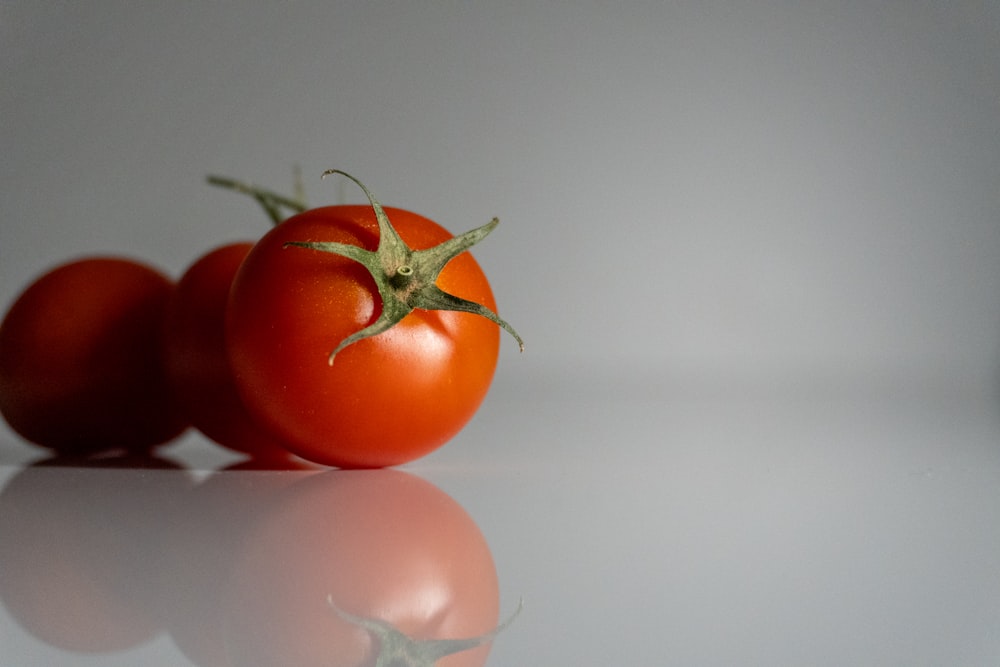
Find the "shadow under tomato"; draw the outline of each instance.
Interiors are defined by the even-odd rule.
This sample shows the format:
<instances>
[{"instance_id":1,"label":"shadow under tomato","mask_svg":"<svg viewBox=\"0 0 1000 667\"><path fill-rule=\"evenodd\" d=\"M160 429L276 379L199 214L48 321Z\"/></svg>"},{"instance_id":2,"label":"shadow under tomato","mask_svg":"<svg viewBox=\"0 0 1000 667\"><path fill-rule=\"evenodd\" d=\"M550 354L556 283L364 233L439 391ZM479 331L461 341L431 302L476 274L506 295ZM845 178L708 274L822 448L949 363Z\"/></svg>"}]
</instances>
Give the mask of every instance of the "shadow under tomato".
<instances>
[{"instance_id":1,"label":"shadow under tomato","mask_svg":"<svg viewBox=\"0 0 1000 667\"><path fill-rule=\"evenodd\" d=\"M225 467L221 472L241 471L260 472L316 472L330 470L328 466L312 463L287 452L284 452L264 457L260 456L254 456L242 459Z\"/></svg>"},{"instance_id":2,"label":"shadow under tomato","mask_svg":"<svg viewBox=\"0 0 1000 667\"><path fill-rule=\"evenodd\" d=\"M53 457L20 470L0 492L0 599L24 630L46 643L64 650L89 653L118 651L138 646L165 630L157 605L162 589L162 528L176 519L177 501L185 496L193 481L188 472L173 462L159 458L131 455L83 459Z\"/></svg>"}]
</instances>

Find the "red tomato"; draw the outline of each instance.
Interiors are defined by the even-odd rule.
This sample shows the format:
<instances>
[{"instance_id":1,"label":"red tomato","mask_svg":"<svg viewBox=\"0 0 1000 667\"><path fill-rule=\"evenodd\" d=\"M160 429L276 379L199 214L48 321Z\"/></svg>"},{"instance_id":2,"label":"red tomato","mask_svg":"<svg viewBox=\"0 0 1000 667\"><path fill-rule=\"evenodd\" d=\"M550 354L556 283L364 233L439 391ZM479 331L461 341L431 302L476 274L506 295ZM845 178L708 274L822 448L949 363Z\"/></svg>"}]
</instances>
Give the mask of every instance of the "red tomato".
<instances>
[{"instance_id":1,"label":"red tomato","mask_svg":"<svg viewBox=\"0 0 1000 667\"><path fill-rule=\"evenodd\" d=\"M307 248L285 246L291 242L335 242L375 250L379 242L379 228L371 206L329 206L295 215L271 230L255 245L236 275L230 297L227 322L227 344L240 395L253 414L293 452L311 461L343 467L380 467L400 464L417 458L443 445L467 423L483 400L493 377L498 354L500 330L490 319L466 312L414 310L389 330L344 347L330 364L327 356L341 341L376 322L383 306L376 285L366 268L352 259ZM462 253L444 266L435 284L445 291L495 310L495 301L486 277L470 253ZM446 230L427 218L401 209L386 208L386 212L401 239L413 250L431 248L453 237Z\"/></svg>"},{"instance_id":2,"label":"red tomato","mask_svg":"<svg viewBox=\"0 0 1000 667\"><path fill-rule=\"evenodd\" d=\"M495 563L482 533L462 507L432 484L397 470L372 471L332 471L306 477L275 496L240 542L228 569L230 578L222 609L212 608L221 617L225 643L233 666L361 667L378 664L437 665L444 667L478 667L485 663L489 649L488 641L444 649L433 659L387 662L386 654L393 646L404 650L419 642L480 637L495 629L499 613L499 590ZM383 641L351 617L379 622L405 635L399 642Z\"/></svg>"},{"instance_id":3,"label":"red tomato","mask_svg":"<svg viewBox=\"0 0 1000 667\"><path fill-rule=\"evenodd\" d=\"M167 308L164 341L164 355L167 372L179 403L194 426L214 441L230 449L246 453L260 459L286 458L289 454L270 434L253 421L238 394L225 347L225 311L231 284L239 266L253 245L249 242L238 242L215 249L195 262L179 280Z\"/></svg>"},{"instance_id":4,"label":"red tomato","mask_svg":"<svg viewBox=\"0 0 1000 667\"><path fill-rule=\"evenodd\" d=\"M64 264L39 278L14 303L0 327L0 410L16 433L35 443L69 455L118 448L141 450L173 440L188 425L180 410L173 404L160 357L161 331L165 306L174 285L166 276L143 264L119 258L88 258Z\"/></svg>"}]
</instances>

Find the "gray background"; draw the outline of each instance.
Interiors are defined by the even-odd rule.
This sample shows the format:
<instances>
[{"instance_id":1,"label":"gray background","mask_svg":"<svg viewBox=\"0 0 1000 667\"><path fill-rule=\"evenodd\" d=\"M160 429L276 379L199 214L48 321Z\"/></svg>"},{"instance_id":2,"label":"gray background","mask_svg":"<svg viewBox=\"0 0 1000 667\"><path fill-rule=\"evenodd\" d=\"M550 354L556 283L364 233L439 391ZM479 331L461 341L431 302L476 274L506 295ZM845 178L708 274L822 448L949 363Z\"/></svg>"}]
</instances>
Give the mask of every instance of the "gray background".
<instances>
[{"instance_id":1,"label":"gray background","mask_svg":"<svg viewBox=\"0 0 1000 667\"><path fill-rule=\"evenodd\" d=\"M286 190L295 164L301 164L312 204L363 200L356 189L318 178L327 167L343 168L365 181L384 203L423 212L457 233L499 216L503 223L475 252L491 278L501 312L527 339L525 355L505 336L497 381L481 412L451 444L406 468L434 482L466 507L488 538L496 560L505 612L524 596L525 613L494 645L493 665L997 665L1000 654L1000 406L994 391L1000 353L1000 9L996 2L747 2L45 3L0 3L0 303L8 306L22 286L53 264L83 254L114 252L146 259L174 275L215 244L263 234L268 224L251 201L205 186L204 175L217 172ZM0 609L0 646L20 665L184 665L166 636L125 654L85 656L64 652L31 638ZM193 433L165 453L201 472L231 460ZM41 454L0 431L0 481Z\"/></svg>"},{"instance_id":2,"label":"gray background","mask_svg":"<svg viewBox=\"0 0 1000 667\"><path fill-rule=\"evenodd\" d=\"M1000 10L991 2L493 3L46 3L6 1L0 9L1 198L0 301L7 306L24 283L55 262L83 253L118 252L145 258L177 276L197 255L225 239L256 237L267 225L251 201L203 185L206 173L220 173L287 190L293 164L302 165L311 204L358 200L359 192L317 178L324 169L338 166L362 178L384 202L422 212L457 232L499 215L503 224L477 251L494 284L501 310L530 344L523 365L665 366L678 372L766 374L925 371L992 375L1000 347L1000 99Z\"/></svg>"}]
</instances>

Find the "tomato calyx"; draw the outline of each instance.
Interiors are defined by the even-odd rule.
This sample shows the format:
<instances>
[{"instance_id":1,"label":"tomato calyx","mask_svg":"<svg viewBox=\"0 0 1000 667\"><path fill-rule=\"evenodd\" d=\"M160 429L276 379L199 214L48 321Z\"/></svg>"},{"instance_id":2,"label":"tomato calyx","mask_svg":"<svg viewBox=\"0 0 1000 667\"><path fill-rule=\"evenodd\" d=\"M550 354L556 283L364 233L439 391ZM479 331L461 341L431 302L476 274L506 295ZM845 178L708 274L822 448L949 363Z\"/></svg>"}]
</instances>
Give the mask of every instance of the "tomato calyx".
<instances>
[{"instance_id":1,"label":"tomato calyx","mask_svg":"<svg viewBox=\"0 0 1000 667\"><path fill-rule=\"evenodd\" d=\"M326 601L336 614L344 620L365 630L378 644L378 652L375 667L431 667L444 657L481 646L491 641L514 621L523 608L523 600L519 600L516 610L504 621L490 632L476 637L451 639L416 640L408 636L384 620L357 616L340 609L329 594Z\"/></svg>"},{"instance_id":2,"label":"tomato calyx","mask_svg":"<svg viewBox=\"0 0 1000 667\"><path fill-rule=\"evenodd\" d=\"M287 242L285 248L297 247L335 254L356 261L366 268L375 282L382 301L382 310L375 322L342 340L329 355L328 361L331 366L337 354L351 344L387 331L415 309L468 312L487 318L511 334L523 352L524 343L513 327L487 307L445 292L435 285L439 274L448 263L487 236L500 221L496 218L482 226L452 238L436 246L423 250L412 250L402 239L393 227L383 207L362 182L345 172L336 169L324 172L323 177L338 174L350 179L360 187L367 196L375 214L379 229L378 250L372 251L354 245L331 242Z\"/></svg>"}]
</instances>

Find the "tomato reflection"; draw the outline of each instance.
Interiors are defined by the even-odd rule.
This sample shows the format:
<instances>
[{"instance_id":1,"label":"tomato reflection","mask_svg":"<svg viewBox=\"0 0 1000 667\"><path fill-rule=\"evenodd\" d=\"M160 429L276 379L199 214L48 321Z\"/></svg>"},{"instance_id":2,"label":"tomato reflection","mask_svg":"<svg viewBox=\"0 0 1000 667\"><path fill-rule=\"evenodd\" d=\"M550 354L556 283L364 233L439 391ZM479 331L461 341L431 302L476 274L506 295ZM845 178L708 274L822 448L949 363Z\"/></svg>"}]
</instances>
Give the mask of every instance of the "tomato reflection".
<instances>
[{"instance_id":1,"label":"tomato reflection","mask_svg":"<svg viewBox=\"0 0 1000 667\"><path fill-rule=\"evenodd\" d=\"M282 469L274 469L274 461L246 460L206 477L190 494L185 503L185 517L170 529L167 535L168 553L166 557L172 585L164 593L163 601L169 629L177 646L196 666L213 667L230 665L222 640L223 593L233 561L243 547L243 542L252 522L265 513L279 491L317 470L309 464L286 460Z\"/></svg>"},{"instance_id":2,"label":"tomato reflection","mask_svg":"<svg viewBox=\"0 0 1000 667\"><path fill-rule=\"evenodd\" d=\"M274 471L272 462L245 462L202 478L166 460L130 458L89 461L50 460L22 470L0 491L0 599L24 629L52 646L76 652L110 652L136 647L167 630L182 653L197 667L287 666L362 667L393 664L419 664L463 667L484 666L498 622L499 598L496 570L488 545L473 520L453 499L428 482L402 471L318 471L305 463L298 469ZM393 651L424 656L417 662L394 663L386 657Z\"/></svg>"},{"instance_id":3,"label":"tomato reflection","mask_svg":"<svg viewBox=\"0 0 1000 667\"><path fill-rule=\"evenodd\" d=\"M394 470L372 471L333 471L311 477L284 490L248 535L243 551L234 558L225 603L223 636L232 665L284 665L338 667L375 665L385 642L364 626L364 619L382 623L415 641L474 637L490 633L497 624L499 594L495 567L486 541L468 514L451 498L421 478ZM447 667L471 667L485 664L489 646L483 645L454 653L433 663Z\"/></svg>"},{"instance_id":4,"label":"tomato reflection","mask_svg":"<svg viewBox=\"0 0 1000 667\"><path fill-rule=\"evenodd\" d=\"M20 471L0 492L0 600L25 630L54 647L77 652L108 652L131 648L150 640L164 629L158 606L163 573L160 535L194 482L178 465L162 459L127 457L91 460L49 459Z\"/></svg>"}]
</instances>

